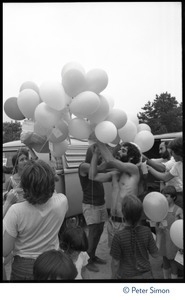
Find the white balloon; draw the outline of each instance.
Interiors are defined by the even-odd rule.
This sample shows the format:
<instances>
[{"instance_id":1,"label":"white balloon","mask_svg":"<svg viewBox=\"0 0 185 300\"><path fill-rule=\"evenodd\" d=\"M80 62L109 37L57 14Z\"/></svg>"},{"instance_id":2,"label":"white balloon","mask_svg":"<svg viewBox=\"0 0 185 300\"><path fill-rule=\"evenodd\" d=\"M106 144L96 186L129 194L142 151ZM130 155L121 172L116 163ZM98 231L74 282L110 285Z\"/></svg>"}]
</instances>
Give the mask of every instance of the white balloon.
<instances>
[{"instance_id":1,"label":"white balloon","mask_svg":"<svg viewBox=\"0 0 185 300\"><path fill-rule=\"evenodd\" d=\"M102 96L103 96L107 99L109 106L109 110L111 110L114 106L115 105L115 101L112 96L106 94L102 94Z\"/></svg>"},{"instance_id":2,"label":"white balloon","mask_svg":"<svg viewBox=\"0 0 185 300\"><path fill-rule=\"evenodd\" d=\"M48 128L48 129L51 128L56 125L59 120L60 120L61 116L61 112L55 110L48 106L45 102L42 102L36 107L34 115L35 117L35 121L39 122L42 126Z\"/></svg>"},{"instance_id":3,"label":"white balloon","mask_svg":"<svg viewBox=\"0 0 185 300\"><path fill-rule=\"evenodd\" d=\"M147 217L151 220L155 222L160 222L163 220L164 220L168 213L168 202L165 196L162 194L158 192L150 192L144 197L143 204L143 209Z\"/></svg>"},{"instance_id":4,"label":"white balloon","mask_svg":"<svg viewBox=\"0 0 185 300\"><path fill-rule=\"evenodd\" d=\"M63 76L65 72L72 69L76 69L80 71L85 75L85 70L83 66L79 63L77 62L76 62L73 61L69 62L63 66L61 74Z\"/></svg>"},{"instance_id":5,"label":"white balloon","mask_svg":"<svg viewBox=\"0 0 185 300\"><path fill-rule=\"evenodd\" d=\"M40 98L37 92L32 89L23 89L19 94L17 100L17 104L20 110L25 117L29 118L33 118L36 107L38 106L40 102Z\"/></svg>"},{"instance_id":6,"label":"white balloon","mask_svg":"<svg viewBox=\"0 0 185 300\"><path fill-rule=\"evenodd\" d=\"M34 132L39 135L42 136L46 136L51 133L51 130L53 129L49 128L49 129L43 126L40 122L36 121L34 124Z\"/></svg>"},{"instance_id":7,"label":"white balloon","mask_svg":"<svg viewBox=\"0 0 185 300\"><path fill-rule=\"evenodd\" d=\"M100 104L100 100L98 95L95 93L90 91L86 91L79 94L75 97L73 99L69 107L71 113L78 117L87 117L95 112L98 108Z\"/></svg>"},{"instance_id":8,"label":"white balloon","mask_svg":"<svg viewBox=\"0 0 185 300\"><path fill-rule=\"evenodd\" d=\"M39 90L40 92L40 96L42 100L43 101L49 106L54 109L60 111L58 110L62 110L65 106L66 102L66 95L63 87L61 84L61 83L53 81L46 81L42 83Z\"/></svg>"},{"instance_id":9,"label":"white balloon","mask_svg":"<svg viewBox=\"0 0 185 300\"><path fill-rule=\"evenodd\" d=\"M115 125L112 122L108 121L101 121L95 128L95 134L98 140L104 143L110 143L116 138L117 134L117 129Z\"/></svg>"},{"instance_id":10,"label":"white balloon","mask_svg":"<svg viewBox=\"0 0 185 300\"><path fill-rule=\"evenodd\" d=\"M78 139L88 139L89 135L90 135L91 131L90 125L86 120L78 118L75 118L70 121L68 126L70 135Z\"/></svg>"},{"instance_id":11,"label":"white balloon","mask_svg":"<svg viewBox=\"0 0 185 300\"><path fill-rule=\"evenodd\" d=\"M137 113L129 112L127 112L127 116L128 120L129 120L135 124L136 126L136 128L139 124L139 120L137 116Z\"/></svg>"},{"instance_id":12,"label":"white balloon","mask_svg":"<svg viewBox=\"0 0 185 300\"><path fill-rule=\"evenodd\" d=\"M153 147L154 143L154 137L152 133L150 131L146 130L141 130L143 131L138 132L135 137L134 139L134 143L135 143L140 147L141 151L141 152L145 152L149 150Z\"/></svg>"},{"instance_id":13,"label":"white balloon","mask_svg":"<svg viewBox=\"0 0 185 300\"><path fill-rule=\"evenodd\" d=\"M87 72L86 76L87 88L88 90L94 92L98 94L102 92L106 87L108 84L108 76L106 72L104 70L100 69L93 69L88 72Z\"/></svg>"},{"instance_id":14,"label":"white balloon","mask_svg":"<svg viewBox=\"0 0 185 300\"><path fill-rule=\"evenodd\" d=\"M137 127L137 131L139 132L143 130L147 130L151 132L151 129L149 125L144 123L140 123Z\"/></svg>"},{"instance_id":15,"label":"white balloon","mask_svg":"<svg viewBox=\"0 0 185 300\"><path fill-rule=\"evenodd\" d=\"M114 108L110 110L109 114L106 119L107 121L111 121L117 128L118 129L122 128L126 123L127 121L127 115L123 110L116 108Z\"/></svg>"},{"instance_id":16,"label":"white balloon","mask_svg":"<svg viewBox=\"0 0 185 300\"><path fill-rule=\"evenodd\" d=\"M118 129L118 134L123 142L130 142L134 141L134 139L137 133L137 129L136 125L131 121L129 120L128 119L126 123L122 128Z\"/></svg>"},{"instance_id":17,"label":"white balloon","mask_svg":"<svg viewBox=\"0 0 185 300\"><path fill-rule=\"evenodd\" d=\"M173 223L172 224L170 228L170 236L172 241L178 248L183 249L183 220L181 219L182 220L177 220Z\"/></svg>"},{"instance_id":18,"label":"white balloon","mask_svg":"<svg viewBox=\"0 0 185 300\"><path fill-rule=\"evenodd\" d=\"M60 119L52 130L47 136L49 141L51 141L53 143L59 143L65 140L66 138L67 140L69 130L68 129L68 125L65 121L61 120Z\"/></svg>"},{"instance_id":19,"label":"white balloon","mask_svg":"<svg viewBox=\"0 0 185 300\"><path fill-rule=\"evenodd\" d=\"M89 119L91 123L98 123L104 120L108 116L109 112L109 105L105 97L101 95L99 95L100 104L97 109L93 114L89 115L88 119Z\"/></svg>"},{"instance_id":20,"label":"white balloon","mask_svg":"<svg viewBox=\"0 0 185 300\"><path fill-rule=\"evenodd\" d=\"M27 89L33 89L36 93L37 91L38 96L39 94L39 88L36 83L35 83L31 81L28 81L24 82L21 86L19 91L21 92L22 90Z\"/></svg>"},{"instance_id":21,"label":"white balloon","mask_svg":"<svg viewBox=\"0 0 185 300\"><path fill-rule=\"evenodd\" d=\"M87 86L86 79L84 74L81 70L75 69L70 69L64 72L62 79L62 84L66 93L67 94L71 97L75 97L80 93L87 90Z\"/></svg>"},{"instance_id":22,"label":"white balloon","mask_svg":"<svg viewBox=\"0 0 185 300\"><path fill-rule=\"evenodd\" d=\"M50 149L52 156L56 157L60 157L65 153L68 148L68 146L69 146L67 141L66 140L60 143L55 143L51 144L53 145L53 150Z\"/></svg>"}]
</instances>

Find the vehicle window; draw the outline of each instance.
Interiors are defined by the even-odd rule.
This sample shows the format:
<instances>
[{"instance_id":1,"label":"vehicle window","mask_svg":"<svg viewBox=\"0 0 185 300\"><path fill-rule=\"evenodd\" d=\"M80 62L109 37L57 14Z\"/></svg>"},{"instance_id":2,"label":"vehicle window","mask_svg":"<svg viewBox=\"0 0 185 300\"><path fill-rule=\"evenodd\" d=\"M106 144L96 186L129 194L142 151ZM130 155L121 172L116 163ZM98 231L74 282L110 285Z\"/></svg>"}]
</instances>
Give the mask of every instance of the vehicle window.
<instances>
[{"instance_id":1,"label":"vehicle window","mask_svg":"<svg viewBox=\"0 0 185 300\"><path fill-rule=\"evenodd\" d=\"M3 165L7 167L13 167L12 164L12 158L16 153L16 151L5 151L7 152L3 152Z\"/></svg>"},{"instance_id":2,"label":"vehicle window","mask_svg":"<svg viewBox=\"0 0 185 300\"><path fill-rule=\"evenodd\" d=\"M88 147L86 147L82 148L68 149L64 155L65 159L66 168L78 168L81 162L83 162L85 159L87 148Z\"/></svg>"}]
</instances>

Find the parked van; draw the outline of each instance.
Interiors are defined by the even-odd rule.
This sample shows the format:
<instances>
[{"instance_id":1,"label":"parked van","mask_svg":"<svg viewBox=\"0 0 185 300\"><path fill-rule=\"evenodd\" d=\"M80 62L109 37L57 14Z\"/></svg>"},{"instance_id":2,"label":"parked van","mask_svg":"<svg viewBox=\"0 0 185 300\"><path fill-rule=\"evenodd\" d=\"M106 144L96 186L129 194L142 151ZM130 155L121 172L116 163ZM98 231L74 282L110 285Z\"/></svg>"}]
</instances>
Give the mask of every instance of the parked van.
<instances>
[{"instance_id":1,"label":"parked van","mask_svg":"<svg viewBox=\"0 0 185 300\"><path fill-rule=\"evenodd\" d=\"M87 149L89 145L88 140L79 140L74 138L70 138L68 148L64 155L60 158L56 158L56 172L59 178L59 182L56 182L55 187L57 192L65 194L68 200L69 208L66 217L67 222L71 222L72 220L78 223L78 222L82 215L82 199L83 197L82 190L78 174L78 167L85 159ZM14 141L3 144L3 165L10 167L12 166L12 157L17 151L19 148L26 147L20 140ZM111 183L104 183L107 208L110 209L111 193ZM45 161L49 161L50 159L49 153L38 153L34 150L37 156L41 159ZM5 173L6 181L10 175Z\"/></svg>"}]
</instances>

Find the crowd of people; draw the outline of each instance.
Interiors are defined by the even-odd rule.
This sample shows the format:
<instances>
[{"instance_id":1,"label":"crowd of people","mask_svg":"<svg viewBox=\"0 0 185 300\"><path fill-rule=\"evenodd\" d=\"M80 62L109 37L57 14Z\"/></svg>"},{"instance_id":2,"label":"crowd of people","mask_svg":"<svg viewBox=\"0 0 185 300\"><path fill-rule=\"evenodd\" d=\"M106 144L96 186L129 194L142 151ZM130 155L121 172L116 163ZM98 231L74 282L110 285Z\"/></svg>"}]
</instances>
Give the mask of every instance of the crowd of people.
<instances>
[{"instance_id":1,"label":"crowd of people","mask_svg":"<svg viewBox=\"0 0 185 300\"><path fill-rule=\"evenodd\" d=\"M104 259L98 257L96 251L105 226L107 226L109 251L111 258L110 279L114 280L145 279L153 279L152 269L149 258L149 254L155 258L161 256L163 260L162 270L165 279L178 279L178 264L175 257L179 249L175 246L170 237L170 227L174 221L183 218L183 199L182 194L183 190L182 167L183 161L182 138L176 138L168 143L161 142L159 149L160 159L150 159L142 154L138 146L131 142L123 142L117 145L114 149L96 140L87 150L85 161L79 165L78 174L83 193L82 210L86 225L86 231L83 227L67 228L59 235L60 229L64 221L68 208L68 200L64 194L55 192L56 175L51 165L37 158L31 149L32 159L29 159L28 151L20 149L12 160L13 167L11 177L6 183L7 192L4 197L3 214L3 279L7 280L6 273L4 267L10 257L12 263L10 281L27 281L91 279L90 272L99 272L99 265L108 263ZM168 213L165 219L166 225L162 222L156 223L155 231L156 239L154 237L143 208L143 200L149 191L147 187L147 173L142 171L143 162L147 167L147 172L151 173L155 178L161 181L160 191L166 198L168 202ZM106 205L104 187L104 182L110 182L112 189L110 215L108 214ZM90 271L87 276L86 270Z\"/></svg>"}]
</instances>

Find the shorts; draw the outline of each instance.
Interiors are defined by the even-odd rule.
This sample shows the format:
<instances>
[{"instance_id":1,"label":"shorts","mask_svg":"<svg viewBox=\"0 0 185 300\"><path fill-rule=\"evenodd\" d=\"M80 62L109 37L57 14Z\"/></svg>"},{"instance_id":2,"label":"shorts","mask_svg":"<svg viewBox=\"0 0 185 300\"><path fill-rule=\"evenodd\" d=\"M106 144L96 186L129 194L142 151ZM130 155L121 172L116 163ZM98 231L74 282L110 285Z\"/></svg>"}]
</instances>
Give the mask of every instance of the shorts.
<instances>
[{"instance_id":1,"label":"shorts","mask_svg":"<svg viewBox=\"0 0 185 300\"><path fill-rule=\"evenodd\" d=\"M108 241L108 246L111 247L112 241L115 234L117 232L123 229L124 229L125 225L125 223L123 222L118 222L112 221L111 217L110 217L107 225Z\"/></svg>"},{"instance_id":2,"label":"shorts","mask_svg":"<svg viewBox=\"0 0 185 300\"><path fill-rule=\"evenodd\" d=\"M100 223L105 222L108 220L108 215L107 211L106 206L105 204L100 206L95 206L90 204L86 204L82 203L82 209L85 220L87 225L96 224Z\"/></svg>"}]
</instances>

